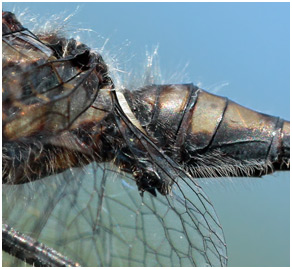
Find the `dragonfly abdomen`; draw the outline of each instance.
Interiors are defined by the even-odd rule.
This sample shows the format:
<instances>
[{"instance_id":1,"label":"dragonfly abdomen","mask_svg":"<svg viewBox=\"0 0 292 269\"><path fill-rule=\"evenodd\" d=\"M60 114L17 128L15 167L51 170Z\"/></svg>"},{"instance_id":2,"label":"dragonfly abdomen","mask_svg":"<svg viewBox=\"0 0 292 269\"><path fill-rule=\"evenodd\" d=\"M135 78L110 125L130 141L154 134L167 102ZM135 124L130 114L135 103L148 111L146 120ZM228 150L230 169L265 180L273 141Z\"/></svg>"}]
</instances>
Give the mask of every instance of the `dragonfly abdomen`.
<instances>
[{"instance_id":1,"label":"dragonfly abdomen","mask_svg":"<svg viewBox=\"0 0 292 269\"><path fill-rule=\"evenodd\" d=\"M289 168L290 152L290 123L279 118L256 112L239 105L229 99L208 93L191 84L179 85L155 85L146 87L132 93L126 93L136 116L141 122L146 131L154 140L158 146L163 148L165 152L178 162L183 164L195 177L232 176L260 176L280 169L284 170Z\"/></svg>"}]
</instances>

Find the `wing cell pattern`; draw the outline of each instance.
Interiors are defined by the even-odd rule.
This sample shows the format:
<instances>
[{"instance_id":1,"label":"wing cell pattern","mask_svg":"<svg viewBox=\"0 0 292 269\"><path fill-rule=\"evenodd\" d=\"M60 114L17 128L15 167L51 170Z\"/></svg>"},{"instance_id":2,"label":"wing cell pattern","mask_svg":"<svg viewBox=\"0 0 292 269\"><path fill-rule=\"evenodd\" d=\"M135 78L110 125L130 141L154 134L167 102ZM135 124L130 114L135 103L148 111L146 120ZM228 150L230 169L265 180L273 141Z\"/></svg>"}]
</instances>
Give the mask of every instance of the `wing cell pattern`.
<instances>
[{"instance_id":1,"label":"wing cell pattern","mask_svg":"<svg viewBox=\"0 0 292 269\"><path fill-rule=\"evenodd\" d=\"M133 180L128 174L118 171L114 166L105 163L99 164L93 163L82 169L71 169L57 176L17 186L3 186L3 218L13 227L66 255L73 258L84 266L219 266L226 265L226 248L224 241L223 233L213 208L200 188L193 182L182 181L178 184L174 184L171 194L164 196L158 193L156 197L146 192L141 197ZM13 260L10 265L19 265L20 261Z\"/></svg>"}]
</instances>

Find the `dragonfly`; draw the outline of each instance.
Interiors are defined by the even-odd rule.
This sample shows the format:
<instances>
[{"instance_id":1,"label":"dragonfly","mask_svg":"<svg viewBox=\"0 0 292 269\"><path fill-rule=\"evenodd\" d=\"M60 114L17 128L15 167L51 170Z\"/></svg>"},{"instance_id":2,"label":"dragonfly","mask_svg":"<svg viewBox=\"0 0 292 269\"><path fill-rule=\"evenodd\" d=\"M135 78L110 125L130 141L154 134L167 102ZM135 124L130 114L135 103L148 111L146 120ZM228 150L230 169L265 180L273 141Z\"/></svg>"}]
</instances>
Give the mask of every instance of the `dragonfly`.
<instances>
[{"instance_id":1,"label":"dragonfly","mask_svg":"<svg viewBox=\"0 0 292 269\"><path fill-rule=\"evenodd\" d=\"M191 84L149 85L135 90L117 89L102 56L85 45L73 39L67 39L54 34L36 35L22 26L13 13L3 12L2 17L3 93L2 97L3 117L3 184L3 222L8 223L2 226L3 244L9 253L31 264L77 266L227 266L228 255L223 230L213 205L195 179L203 177L218 177L261 176L279 170L288 170L290 162L290 123L277 117L270 116L247 109L225 98L211 94ZM20 260L13 260L12 264L19 266Z\"/></svg>"}]
</instances>

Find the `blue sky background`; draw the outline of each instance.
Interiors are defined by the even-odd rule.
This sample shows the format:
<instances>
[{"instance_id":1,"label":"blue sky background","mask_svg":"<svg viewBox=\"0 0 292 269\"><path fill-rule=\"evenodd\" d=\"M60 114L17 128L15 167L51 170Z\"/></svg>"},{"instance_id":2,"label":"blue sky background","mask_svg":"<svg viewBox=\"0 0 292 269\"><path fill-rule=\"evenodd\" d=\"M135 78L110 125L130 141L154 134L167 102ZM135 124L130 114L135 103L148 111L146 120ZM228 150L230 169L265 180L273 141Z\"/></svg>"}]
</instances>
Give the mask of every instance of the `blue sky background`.
<instances>
[{"instance_id":1,"label":"blue sky background","mask_svg":"<svg viewBox=\"0 0 292 269\"><path fill-rule=\"evenodd\" d=\"M166 79L173 74L185 74L174 76L179 80L170 82L185 83L192 82L216 94L225 96L243 105L261 112L274 115L289 120L290 114L290 22L289 3L3 3L3 10L20 12L27 8L31 14L35 14L42 18L49 18L52 14L73 13L78 5L80 8L71 21L72 26L89 28L97 32L87 36L85 41L95 48L99 46L105 41L98 36L110 39L105 48L117 58L121 58L121 67L125 63L131 69L138 69L147 47L150 49L159 44L159 57L162 74ZM289 266L289 226L289 173L277 173L272 176L267 176L262 179L236 179L232 180L224 179L219 182L202 182L218 214L224 229L228 247L230 266ZM182 68L188 63L186 73Z\"/></svg>"}]
</instances>

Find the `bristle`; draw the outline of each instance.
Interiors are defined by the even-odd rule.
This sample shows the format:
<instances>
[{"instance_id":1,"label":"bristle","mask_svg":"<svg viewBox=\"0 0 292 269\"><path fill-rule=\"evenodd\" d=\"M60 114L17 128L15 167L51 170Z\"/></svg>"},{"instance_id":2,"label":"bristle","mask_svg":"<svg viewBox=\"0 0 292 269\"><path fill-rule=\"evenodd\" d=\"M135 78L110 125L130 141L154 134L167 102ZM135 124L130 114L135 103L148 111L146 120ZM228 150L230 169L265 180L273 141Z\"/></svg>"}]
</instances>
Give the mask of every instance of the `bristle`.
<instances>
[{"instance_id":1,"label":"bristle","mask_svg":"<svg viewBox=\"0 0 292 269\"><path fill-rule=\"evenodd\" d=\"M208 177L206 178L226 177L253 176L257 171L258 176L262 176L273 171L273 166L272 162L268 161L258 160L237 160L223 155L220 150L216 150L212 152L202 155L199 154L195 156L192 156L192 164L184 164L185 169L189 171L194 178Z\"/></svg>"}]
</instances>

